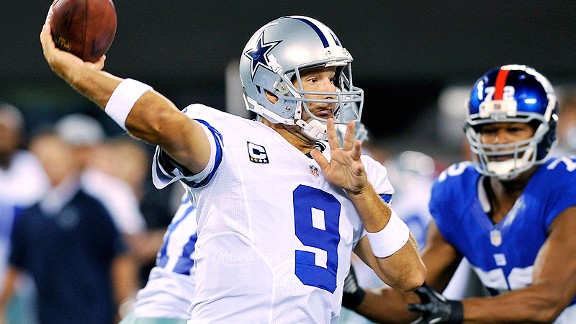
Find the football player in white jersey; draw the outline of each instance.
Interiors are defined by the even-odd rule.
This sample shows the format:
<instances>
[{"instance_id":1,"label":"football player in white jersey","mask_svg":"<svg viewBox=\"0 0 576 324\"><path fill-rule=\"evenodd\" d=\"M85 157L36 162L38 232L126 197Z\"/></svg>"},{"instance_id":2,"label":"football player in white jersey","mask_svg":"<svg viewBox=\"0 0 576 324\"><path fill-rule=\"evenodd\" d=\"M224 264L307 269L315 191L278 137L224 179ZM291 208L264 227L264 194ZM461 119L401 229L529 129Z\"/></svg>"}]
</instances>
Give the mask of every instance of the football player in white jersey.
<instances>
[{"instance_id":1,"label":"football player in white jersey","mask_svg":"<svg viewBox=\"0 0 576 324\"><path fill-rule=\"evenodd\" d=\"M179 206L167 231L164 236L163 244L157 256L156 265L151 271L149 278L145 287L138 292L135 302L129 310L133 312L123 319L122 324L133 323L146 319L147 323L185 324L190 316L190 309L195 291L194 264L193 258L194 248L197 236L196 211L188 194L184 193ZM367 130L360 121L356 125L355 138L363 142L368 136ZM336 128L339 141L342 141L346 130L346 126Z\"/></svg>"},{"instance_id":2,"label":"football player in white jersey","mask_svg":"<svg viewBox=\"0 0 576 324\"><path fill-rule=\"evenodd\" d=\"M157 146L153 164L154 185L161 188L177 180L184 184L197 210L198 238L195 248L194 265L196 287L190 318L197 323L234 322L312 322L325 323L336 322L340 313L343 281L349 269L352 249L388 284L401 291L412 291L423 283L426 270L420 258L417 245L406 226L385 201L393 192L383 165L361 154L361 143L354 140L354 123L360 119L363 101L363 91L352 85L351 57L331 30L319 21L304 16L290 16L277 19L260 28L248 42L241 55L240 72L247 109L260 115L259 121L248 120L197 103L181 110L149 86L132 79L122 79L102 71L105 57L94 63L83 62L69 53L57 49L51 37L49 18L41 33L44 55L52 70L79 92L96 103L122 127L135 137ZM343 145L339 145L334 124L348 124ZM330 147L322 152L314 147L317 140L327 140ZM341 112L354 110L355 120L347 120Z\"/></svg>"},{"instance_id":3,"label":"football player in white jersey","mask_svg":"<svg viewBox=\"0 0 576 324\"><path fill-rule=\"evenodd\" d=\"M465 131L474 162L461 162L448 167L436 180L431 191L430 212L433 218L429 227L422 257L427 267L426 283L414 293L401 294L390 289L365 290L355 311L379 322L409 322L419 317L418 323L456 323L467 322L500 323L507 322L576 323L576 263L572 261L576 251L576 238L573 233L576 226L576 157L550 157L550 150L556 139L557 105L555 92L547 79L532 68L521 65L504 65L490 70L479 79L472 88L469 100ZM463 256L467 259L477 275L492 296L450 300L439 294L446 286Z\"/></svg>"}]
</instances>

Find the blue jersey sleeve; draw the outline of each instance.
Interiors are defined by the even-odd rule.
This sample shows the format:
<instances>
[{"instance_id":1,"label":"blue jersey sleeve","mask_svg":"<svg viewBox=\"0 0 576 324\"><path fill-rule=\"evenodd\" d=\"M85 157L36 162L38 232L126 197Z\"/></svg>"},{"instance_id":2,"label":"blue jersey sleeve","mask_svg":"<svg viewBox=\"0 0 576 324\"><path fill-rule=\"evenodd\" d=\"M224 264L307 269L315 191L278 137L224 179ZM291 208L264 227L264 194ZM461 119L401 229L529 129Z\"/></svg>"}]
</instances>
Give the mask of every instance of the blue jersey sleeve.
<instances>
[{"instance_id":1,"label":"blue jersey sleeve","mask_svg":"<svg viewBox=\"0 0 576 324\"><path fill-rule=\"evenodd\" d=\"M542 166L534 176L533 183L534 190L538 196L542 199L542 202L546 202L545 223L546 227L563 211L568 208L576 205L576 158L563 157L550 160Z\"/></svg>"},{"instance_id":2,"label":"blue jersey sleeve","mask_svg":"<svg viewBox=\"0 0 576 324\"><path fill-rule=\"evenodd\" d=\"M460 219L468 213L464 212L474 203L476 195L475 190L479 176L470 162L460 162L449 167L438 176L432 188L429 206L430 213L445 240L457 247L458 235L461 231L459 224L464 220Z\"/></svg>"}]
</instances>

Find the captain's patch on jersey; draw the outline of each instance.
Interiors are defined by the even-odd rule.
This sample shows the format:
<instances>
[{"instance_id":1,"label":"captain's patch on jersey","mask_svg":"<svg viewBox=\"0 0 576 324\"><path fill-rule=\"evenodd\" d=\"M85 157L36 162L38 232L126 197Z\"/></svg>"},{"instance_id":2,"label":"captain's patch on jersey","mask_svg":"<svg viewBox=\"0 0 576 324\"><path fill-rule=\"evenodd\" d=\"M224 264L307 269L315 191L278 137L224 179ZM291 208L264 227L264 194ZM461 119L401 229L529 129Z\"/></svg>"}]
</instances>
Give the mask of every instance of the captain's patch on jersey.
<instances>
[{"instance_id":1,"label":"captain's patch on jersey","mask_svg":"<svg viewBox=\"0 0 576 324\"><path fill-rule=\"evenodd\" d=\"M266 150L263 146L249 142L247 142L248 152L250 161L254 163L262 163L266 164L270 162L267 155Z\"/></svg>"}]
</instances>

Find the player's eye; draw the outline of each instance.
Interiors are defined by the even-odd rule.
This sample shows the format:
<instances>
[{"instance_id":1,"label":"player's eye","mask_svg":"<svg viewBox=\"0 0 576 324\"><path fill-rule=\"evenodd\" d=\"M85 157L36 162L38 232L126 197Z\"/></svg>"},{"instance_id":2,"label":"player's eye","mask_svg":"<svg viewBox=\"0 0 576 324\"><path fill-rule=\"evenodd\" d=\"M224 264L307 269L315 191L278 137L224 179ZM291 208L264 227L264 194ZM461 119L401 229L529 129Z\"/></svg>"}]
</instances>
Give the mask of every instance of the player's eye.
<instances>
[{"instance_id":1,"label":"player's eye","mask_svg":"<svg viewBox=\"0 0 576 324\"><path fill-rule=\"evenodd\" d=\"M497 129L493 127L484 127L480 129L480 133L483 135L488 135L496 133Z\"/></svg>"}]
</instances>

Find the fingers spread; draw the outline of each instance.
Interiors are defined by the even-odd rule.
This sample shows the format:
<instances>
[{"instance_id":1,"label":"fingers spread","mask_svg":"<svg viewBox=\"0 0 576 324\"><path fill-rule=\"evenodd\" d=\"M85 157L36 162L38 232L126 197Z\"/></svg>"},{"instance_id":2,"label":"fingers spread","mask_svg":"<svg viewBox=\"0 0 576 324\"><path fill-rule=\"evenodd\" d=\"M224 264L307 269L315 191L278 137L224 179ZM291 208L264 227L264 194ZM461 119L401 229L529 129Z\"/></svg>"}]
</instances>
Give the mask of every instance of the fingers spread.
<instances>
[{"instance_id":1,"label":"fingers spread","mask_svg":"<svg viewBox=\"0 0 576 324\"><path fill-rule=\"evenodd\" d=\"M349 150L353 149L354 144L355 122L353 121L349 121L347 125L346 131L343 138L343 149L345 150Z\"/></svg>"},{"instance_id":2,"label":"fingers spread","mask_svg":"<svg viewBox=\"0 0 576 324\"><path fill-rule=\"evenodd\" d=\"M327 129L328 141L330 149L333 150L338 149L340 146L334 122L332 118L327 119Z\"/></svg>"},{"instance_id":3,"label":"fingers spread","mask_svg":"<svg viewBox=\"0 0 576 324\"><path fill-rule=\"evenodd\" d=\"M356 160L359 160L362 154L362 144L360 140L357 140L353 141L354 144L352 152L352 158Z\"/></svg>"}]
</instances>

